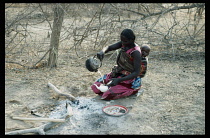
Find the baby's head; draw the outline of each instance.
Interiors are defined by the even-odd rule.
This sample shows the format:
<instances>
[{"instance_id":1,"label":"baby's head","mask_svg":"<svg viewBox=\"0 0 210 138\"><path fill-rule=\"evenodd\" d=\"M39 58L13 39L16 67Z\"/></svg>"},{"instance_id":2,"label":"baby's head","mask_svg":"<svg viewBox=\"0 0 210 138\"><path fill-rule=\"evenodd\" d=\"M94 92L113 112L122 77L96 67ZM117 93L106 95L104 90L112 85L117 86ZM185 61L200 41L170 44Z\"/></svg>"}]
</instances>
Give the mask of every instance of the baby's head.
<instances>
[{"instance_id":1,"label":"baby's head","mask_svg":"<svg viewBox=\"0 0 210 138\"><path fill-rule=\"evenodd\" d=\"M141 47L142 57L145 57L149 55L150 49L151 49L149 45L143 44Z\"/></svg>"}]
</instances>

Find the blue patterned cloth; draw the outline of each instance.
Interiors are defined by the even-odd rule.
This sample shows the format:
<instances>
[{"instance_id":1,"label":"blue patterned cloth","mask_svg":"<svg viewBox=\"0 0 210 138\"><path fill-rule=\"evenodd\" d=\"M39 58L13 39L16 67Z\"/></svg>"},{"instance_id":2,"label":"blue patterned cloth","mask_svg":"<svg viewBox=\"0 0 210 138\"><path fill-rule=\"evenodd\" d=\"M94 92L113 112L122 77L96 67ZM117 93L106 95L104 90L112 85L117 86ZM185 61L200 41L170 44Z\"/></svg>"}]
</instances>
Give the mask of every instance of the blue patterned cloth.
<instances>
[{"instance_id":1,"label":"blue patterned cloth","mask_svg":"<svg viewBox=\"0 0 210 138\"><path fill-rule=\"evenodd\" d=\"M106 75L104 75L104 76L98 79L97 82L103 82L104 79L106 79Z\"/></svg>"},{"instance_id":2,"label":"blue patterned cloth","mask_svg":"<svg viewBox=\"0 0 210 138\"><path fill-rule=\"evenodd\" d=\"M132 86L131 88L135 89L139 89L141 86L141 79L142 78L138 77L133 81Z\"/></svg>"}]
</instances>

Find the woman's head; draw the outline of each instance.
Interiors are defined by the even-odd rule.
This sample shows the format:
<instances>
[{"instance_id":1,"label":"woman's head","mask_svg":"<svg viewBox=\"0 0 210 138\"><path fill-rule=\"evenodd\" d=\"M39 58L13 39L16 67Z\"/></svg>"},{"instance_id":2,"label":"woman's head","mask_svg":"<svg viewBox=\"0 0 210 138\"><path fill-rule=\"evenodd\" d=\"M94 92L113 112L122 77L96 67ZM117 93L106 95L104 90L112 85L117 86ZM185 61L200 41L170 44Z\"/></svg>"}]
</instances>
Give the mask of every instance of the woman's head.
<instances>
[{"instance_id":1,"label":"woman's head","mask_svg":"<svg viewBox=\"0 0 210 138\"><path fill-rule=\"evenodd\" d=\"M134 32L130 29L124 29L121 33L121 41L124 46L128 46L133 45L135 40L135 36Z\"/></svg>"},{"instance_id":2,"label":"woman's head","mask_svg":"<svg viewBox=\"0 0 210 138\"><path fill-rule=\"evenodd\" d=\"M128 39L136 41L135 40L135 36L134 32L130 29L125 29L121 32L121 36L123 36L127 38Z\"/></svg>"}]
</instances>

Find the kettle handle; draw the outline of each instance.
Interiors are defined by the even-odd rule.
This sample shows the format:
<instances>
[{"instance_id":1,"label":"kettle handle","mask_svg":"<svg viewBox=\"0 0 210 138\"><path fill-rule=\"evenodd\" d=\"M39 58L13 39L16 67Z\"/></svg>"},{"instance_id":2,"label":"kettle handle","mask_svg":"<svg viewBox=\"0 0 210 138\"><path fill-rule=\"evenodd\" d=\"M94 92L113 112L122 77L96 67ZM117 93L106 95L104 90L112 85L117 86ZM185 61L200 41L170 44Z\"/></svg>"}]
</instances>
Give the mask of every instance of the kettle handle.
<instances>
[{"instance_id":1,"label":"kettle handle","mask_svg":"<svg viewBox=\"0 0 210 138\"><path fill-rule=\"evenodd\" d=\"M94 58L98 58L97 55L94 55L93 59ZM102 61L100 61L101 63L99 67L99 69L102 65Z\"/></svg>"}]
</instances>

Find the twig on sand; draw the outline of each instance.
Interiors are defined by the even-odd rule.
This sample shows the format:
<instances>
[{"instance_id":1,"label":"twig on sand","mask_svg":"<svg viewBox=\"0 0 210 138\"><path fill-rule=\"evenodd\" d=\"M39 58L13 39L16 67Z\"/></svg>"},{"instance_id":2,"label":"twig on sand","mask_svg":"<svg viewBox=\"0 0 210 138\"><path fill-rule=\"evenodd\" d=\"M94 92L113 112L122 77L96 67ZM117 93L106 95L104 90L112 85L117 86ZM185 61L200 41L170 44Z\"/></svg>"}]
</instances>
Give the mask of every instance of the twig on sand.
<instances>
[{"instance_id":1,"label":"twig on sand","mask_svg":"<svg viewBox=\"0 0 210 138\"><path fill-rule=\"evenodd\" d=\"M38 127L34 128L26 129L22 130L18 130L9 132L5 132L5 135L18 135L22 134L33 133L43 135L45 135L47 130L48 130L56 125L60 124L62 122L51 122L47 123ZM70 103L66 103L66 114L65 114L58 119L63 119L65 120L71 116L73 115L73 113L70 105L68 104Z\"/></svg>"},{"instance_id":2,"label":"twig on sand","mask_svg":"<svg viewBox=\"0 0 210 138\"><path fill-rule=\"evenodd\" d=\"M78 101L73 95L69 94L65 94L63 93L52 84L50 83L48 83L48 87L52 88L53 91L60 96L64 96L68 98L69 100L74 102L77 101Z\"/></svg>"},{"instance_id":3,"label":"twig on sand","mask_svg":"<svg viewBox=\"0 0 210 138\"><path fill-rule=\"evenodd\" d=\"M61 119L47 118L32 118L18 117L12 117L12 119L20 120L29 121L43 121L56 122L65 122L65 119Z\"/></svg>"}]
</instances>

